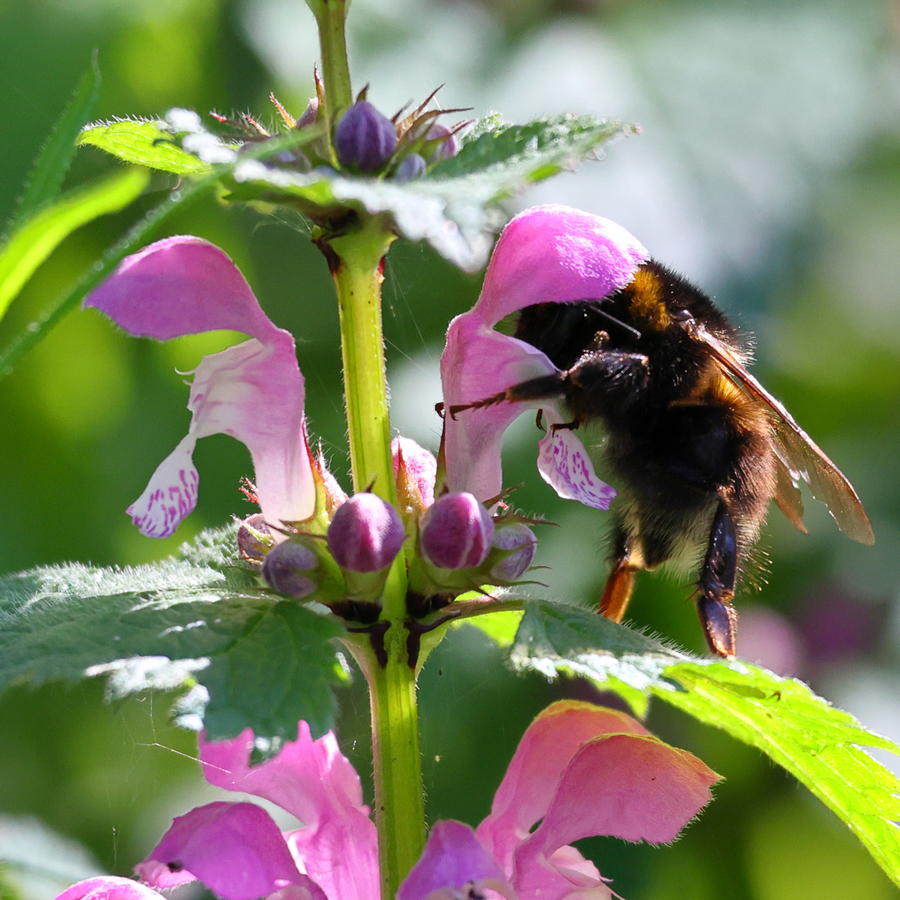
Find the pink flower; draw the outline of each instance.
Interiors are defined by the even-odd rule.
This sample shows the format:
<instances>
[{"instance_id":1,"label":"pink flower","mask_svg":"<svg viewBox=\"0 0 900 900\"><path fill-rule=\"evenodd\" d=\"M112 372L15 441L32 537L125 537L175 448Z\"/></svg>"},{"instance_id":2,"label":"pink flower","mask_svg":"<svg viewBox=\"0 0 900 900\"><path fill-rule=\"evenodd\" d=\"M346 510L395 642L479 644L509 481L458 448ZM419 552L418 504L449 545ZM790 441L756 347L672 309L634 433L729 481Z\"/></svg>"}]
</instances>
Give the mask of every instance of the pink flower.
<instances>
[{"instance_id":1,"label":"pink flower","mask_svg":"<svg viewBox=\"0 0 900 900\"><path fill-rule=\"evenodd\" d=\"M162 239L124 260L107 280L88 297L85 304L101 310L129 333L161 340L220 329L237 330L251 339L204 358L194 371L188 407L193 415L187 435L155 471L143 493L127 510L142 533L152 537L168 537L196 505L199 477L191 459L197 439L217 433L230 434L248 446L254 463L257 494L265 519L272 524L305 519L313 513L315 492L305 434L304 415L304 382L297 363L293 336L274 325L264 313L243 276L222 250L196 237L181 236Z\"/></svg>"},{"instance_id":2,"label":"pink flower","mask_svg":"<svg viewBox=\"0 0 900 900\"><path fill-rule=\"evenodd\" d=\"M469 883L475 891L491 889L512 900L563 900L567 898L609 898L613 896L596 867L571 846L571 842L593 835L609 835L629 841L668 842L710 801L710 787L719 777L691 754L663 743L627 714L581 702L560 701L545 709L526 730L495 796L490 814L474 831L460 822L438 822L431 831L424 853L398 892L398 900L450 900Z\"/></svg>"},{"instance_id":3,"label":"pink flower","mask_svg":"<svg viewBox=\"0 0 900 900\"><path fill-rule=\"evenodd\" d=\"M466 885L482 891L492 889L510 900L554 900L613 897L598 869L570 844L591 835L612 835L628 841L670 842L710 799L710 787L719 778L695 756L661 742L627 714L582 702L562 701L547 707L526 730L493 801L491 812L476 829L455 821L440 821L432 828L424 853L397 893L398 900L453 900ZM306 724L301 722L297 741L286 743L279 756L253 768L248 765L253 736L249 729L231 741L199 744L204 776L214 785L263 797L296 816L305 826L282 834L267 813L250 803L218 801L195 809L177 819L136 872L155 889L166 890L197 879L225 900L301 900L377 900L379 883L376 832L362 801L359 779L331 733L313 742ZM155 891L123 879L92 879L68 890L56 900L151 900Z\"/></svg>"},{"instance_id":4,"label":"pink flower","mask_svg":"<svg viewBox=\"0 0 900 900\"><path fill-rule=\"evenodd\" d=\"M281 900L295 895L277 893L292 886L306 890L313 900L378 899L377 833L362 799L360 780L348 760L340 753L335 736L331 732L314 741L305 722L300 722L297 741L286 742L278 756L251 768L249 761L254 736L249 729L230 741L210 743L200 739L200 753L205 779L217 787L256 795L272 802L296 817L304 826L282 833L267 812L251 803L219 801L199 807L178 818L150 854L136 869L143 881L162 891L197 879L225 900L254 900L263 896Z\"/></svg>"},{"instance_id":5,"label":"pink flower","mask_svg":"<svg viewBox=\"0 0 900 900\"><path fill-rule=\"evenodd\" d=\"M449 326L441 367L445 409L444 444L447 488L451 491L470 491L483 502L499 495L502 489L500 451L503 432L526 408L542 407L548 425L566 422L565 414L554 401L501 402L449 415L450 407L472 403L501 393L512 386L531 379L556 374L558 370L543 352L524 342L493 329L503 318L525 307L539 303L600 300L629 283L640 264L648 259L648 252L631 234L611 221L567 207L550 205L530 208L508 223L494 250L479 298L472 310L455 318ZM549 431L539 444L538 468L543 478L563 497L605 510L616 492L597 478L584 446L572 430Z\"/></svg>"}]
</instances>

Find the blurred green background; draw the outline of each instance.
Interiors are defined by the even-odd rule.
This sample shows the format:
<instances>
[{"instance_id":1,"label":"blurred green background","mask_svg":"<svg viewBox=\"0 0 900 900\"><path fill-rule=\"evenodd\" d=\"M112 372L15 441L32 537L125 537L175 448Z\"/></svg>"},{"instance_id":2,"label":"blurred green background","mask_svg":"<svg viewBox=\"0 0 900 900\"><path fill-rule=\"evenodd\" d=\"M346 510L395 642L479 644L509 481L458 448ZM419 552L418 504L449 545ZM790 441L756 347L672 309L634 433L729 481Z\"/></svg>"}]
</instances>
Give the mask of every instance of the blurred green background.
<instances>
[{"instance_id":1,"label":"blurred green background","mask_svg":"<svg viewBox=\"0 0 900 900\"><path fill-rule=\"evenodd\" d=\"M761 543L772 558L766 587L741 598L741 655L802 678L874 729L900 739L900 615L897 602L900 279L900 80L898 3L575 0L354 0L349 31L355 81L386 114L444 82L440 102L519 120L572 109L640 122L643 134L610 147L607 158L544 185L514 203L564 202L610 217L628 227L659 257L703 285L757 339L759 375L854 482L873 520L879 544L870 550L841 537L821 508L809 502L810 536L796 534L775 511ZM5 439L0 445L5 514L0 521L0 568L7 570L70 559L129 564L160 558L201 529L250 510L236 490L250 463L243 447L223 436L204 440L195 455L203 484L198 510L169 541L142 539L122 512L187 427L186 390L179 376L225 336L184 339L166 346L125 338L95 313L74 312L0 384ZM317 50L312 18L301 0L34 0L0 5L0 93L4 99L0 211L11 211L26 170L96 47L104 81L98 117L158 114L174 105L271 116L269 90L299 115L309 95ZM192 736L167 725L168 697L147 695L110 708L95 685L10 690L0 700L0 855L31 859L21 897L53 898L62 879L102 870L127 874L175 815L216 793L200 783ZM600 868L629 900L888 898L893 889L843 826L761 755L671 710L653 708L649 725L664 739L692 750L726 777L715 802L674 847L655 849L608 840L587 843ZM478 822L525 725L551 698L597 695L583 685L513 677L485 640L462 628L434 654L421 680L429 815ZM241 266L273 320L295 332L309 395L307 415L336 472L346 473L336 312L326 267L298 222L207 202L184 215L170 231L199 234L223 246ZM401 242L390 253L384 296L395 426L435 450L439 435L437 358L448 319L474 302L480 279L460 274L424 247ZM560 524L544 531L541 556L554 595L590 604L603 580L604 514L559 502L534 472L534 425L525 417L507 438L506 483L526 483L514 498L521 507ZM140 212L137 207L76 232L35 276L0 329L4 341L60 294ZM641 579L631 619L696 651L703 646L685 579L651 575ZM367 701L358 681L341 693L341 745L368 779ZM116 165L96 151L79 154L68 183L76 184ZM158 176L141 207L155 205L173 181Z\"/></svg>"}]
</instances>

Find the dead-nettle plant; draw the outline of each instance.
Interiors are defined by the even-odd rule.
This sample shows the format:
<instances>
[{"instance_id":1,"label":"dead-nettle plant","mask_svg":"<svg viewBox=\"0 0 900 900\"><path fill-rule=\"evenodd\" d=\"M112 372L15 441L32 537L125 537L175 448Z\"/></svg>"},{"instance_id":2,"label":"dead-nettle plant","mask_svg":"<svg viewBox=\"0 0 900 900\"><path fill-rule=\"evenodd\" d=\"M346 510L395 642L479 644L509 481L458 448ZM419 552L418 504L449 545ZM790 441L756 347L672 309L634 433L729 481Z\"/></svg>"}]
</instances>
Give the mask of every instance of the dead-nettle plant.
<instances>
[{"instance_id":1,"label":"dead-nettle plant","mask_svg":"<svg viewBox=\"0 0 900 900\"><path fill-rule=\"evenodd\" d=\"M89 73L35 170L46 189L27 192L2 252L7 263L27 256L28 241L74 203L86 219L130 203L144 187L148 168L179 176L169 197L129 231L47 316L6 348L0 360L6 369L80 299L134 336L158 341L227 328L246 340L202 358L191 374L189 432L160 464L127 512L147 537L171 536L197 503L199 476L191 458L198 438L226 433L247 445L255 469L244 490L260 512L196 538L173 559L134 568L104 569L74 564L40 568L3 579L0 672L5 682L107 676L111 698L151 688L184 689L175 709L178 722L197 729L203 777L218 788L258 795L297 817L297 827L285 833L254 803L220 799L179 816L129 879L102 875L67 889L60 898L146 898L194 880L228 900L480 898L489 890L508 898L614 896L600 870L571 844L590 835L613 835L628 841L670 842L705 805L718 776L693 755L663 743L639 722L652 696L759 748L792 773L845 820L891 877L900 881L897 780L858 747L897 748L794 681L734 658L734 620L730 599L745 526L725 492L697 514L713 532L701 577L701 616L717 658L696 658L618 623L635 572L659 547L622 513L620 554L599 615L548 593L532 566L543 520L518 509L500 468L505 428L525 410L539 410L538 472L560 496L605 511L617 492L599 478L576 425L595 415L613 430L658 388L662 341L698 385L694 406L747 402L744 420L773 445L790 417L760 395L721 321L621 226L592 214L552 204L528 209L507 223L488 263L483 288L474 308L451 321L441 362L444 437L437 455L391 429L380 304L385 258L397 236L426 242L451 263L471 273L484 266L502 221L500 200L575 163L630 127L589 116L564 116L511 126L495 116L475 122L436 105L435 96L390 116L352 88L344 40L347 1L308 0L321 36L315 95L298 118L273 97L279 127L270 130L249 114L233 118L173 109L157 120L122 119L85 125L97 87ZM622 696L637 717L580 701L554 703L528 726L481 824L424 820L416 680L432 649L462 620L484 628L519 670L584 678ZM340 485L315 447L294 335L274 323L226 252L198 236L157 237L171 215L202 193L269 211L285 206L303 215L332 275L338 304L351 484ZM369 803L333 732L334 689L345 676L347 656L359 667L370 693L375 794ZM138 167L59 200L53 197L75 145L96 147ZM784 511L799 522L795 481L818 474L775 457ZM628 484L679 485L684 472L631 469L622 477ZM867 523L844 493L838 518L865 541ZM5 305L36 264L33 255L0 285ZM832 479L823 499L838 508L842 489ZM517 314L515 335L495 326Z\"/></svg>"}]
</instances>

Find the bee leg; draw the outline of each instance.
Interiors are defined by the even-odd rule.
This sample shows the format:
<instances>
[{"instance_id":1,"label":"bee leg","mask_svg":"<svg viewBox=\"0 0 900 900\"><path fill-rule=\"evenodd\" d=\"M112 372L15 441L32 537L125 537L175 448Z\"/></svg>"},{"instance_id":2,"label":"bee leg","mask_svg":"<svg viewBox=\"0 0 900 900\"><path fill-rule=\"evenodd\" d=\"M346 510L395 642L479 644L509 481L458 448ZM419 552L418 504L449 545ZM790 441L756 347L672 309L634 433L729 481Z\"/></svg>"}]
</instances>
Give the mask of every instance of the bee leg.
<instances>
[{"instance_id":1,"label":"bee leg","mask_svg":"<svg viewBox=\"0 0 900 900\"><path fill-rule=\"evenodd\" d=\"M598 608L599 613L615 622L621 622L633 592L635 580L635 573L639 568L631 563L631 538L622 526L618 526L614 541L613 566L606 583Z\"/></svg>"},{"instance_id":2,"label":"bee leg","mask_svg":"<svg viewBox=\"0 0 900 900\"><path fill-rule=\"evenodd\" d=\"M556 398L565 395L566 374L561 372L532 379L512 386L504 391L470 403L451 405L448 410L452 419L455 419L458 413L471 409L482 408L502 402L518 402Z\"/></svg>"},{"instance_id":3,"label":"bee leg","mask_svg":"<svg viewBox=\"0 0 900 900\"><path fill-rule=\"evenodd\" d=\"M713 521L707 553L700 573L699 586L701 594L697 602L700 617L710 650L723 657L733 657L736 652L736 636L737 614L731 602L734 592L737 568L738 552L737 537L734 520L725 503L720 500Z\"/></svg>"}]
</instances>

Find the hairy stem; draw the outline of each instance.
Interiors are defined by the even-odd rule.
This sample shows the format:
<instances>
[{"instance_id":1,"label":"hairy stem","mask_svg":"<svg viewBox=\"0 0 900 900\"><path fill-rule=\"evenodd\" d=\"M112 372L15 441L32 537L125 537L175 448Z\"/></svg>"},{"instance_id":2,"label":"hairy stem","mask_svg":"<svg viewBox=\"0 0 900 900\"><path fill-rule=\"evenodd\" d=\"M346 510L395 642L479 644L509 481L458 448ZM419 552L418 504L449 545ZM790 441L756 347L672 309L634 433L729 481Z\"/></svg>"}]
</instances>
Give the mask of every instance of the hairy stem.
<instances>
[{"instance_id":1,"label":"hairy stem","mask_svg":"<svg viewBox=\"0 0 900 900\"><path fill-rule=\"evenodd\" d=\"M369 683L372 719L376 824L378 828L382 898L394 898L400 884L420 854L424 843L424 806L419 747L415 673L407 659L406 601L407 577L402 554L392 564L382 599L382 620L388 628L378 635L378 651L356 655ZM371 490L390 502L397 502L390 445L391 438L382 325L381 296L383 257L394 237L378 218L365 218L343 234L324 239L338 295L347 420L354 491Z\"/></svg>"},{"instance_id":2,"label":"hairy stem","mask_svg":"<svg viewBox=\"0 0 900 900\"><path fill-rule=\"evenodd\" d=\"M319 34L322 69L326 97L325 108L320 114L327 124L329 134L333 133L333 127L343 110L350 106L352 101L352 92L345 33L345 26L349 0L314 0L310 5L316 17Z\"/></svg>"}]
</instances>

